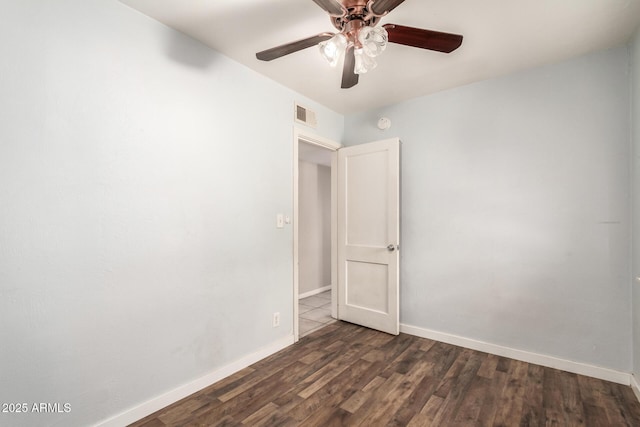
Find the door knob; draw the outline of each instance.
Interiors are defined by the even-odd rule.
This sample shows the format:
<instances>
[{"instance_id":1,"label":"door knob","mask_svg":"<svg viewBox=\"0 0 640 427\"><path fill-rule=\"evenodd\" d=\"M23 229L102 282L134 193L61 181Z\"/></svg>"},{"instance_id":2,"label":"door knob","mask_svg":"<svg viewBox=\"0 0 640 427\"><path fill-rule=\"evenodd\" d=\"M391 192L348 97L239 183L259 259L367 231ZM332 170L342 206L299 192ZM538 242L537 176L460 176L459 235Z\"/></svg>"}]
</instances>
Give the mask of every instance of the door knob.
<instances>
[{"instance_id":1,"label":"door knob","mask_svg":"<svg viewBox=\"0 0 640 427\"><path fill-rule=\"evenodd\" d=\"M391 252L394 252L392 251L396 250L396 246L394 244L390 244L387 246L387 250Z\"/></svg>"}]
</instances>

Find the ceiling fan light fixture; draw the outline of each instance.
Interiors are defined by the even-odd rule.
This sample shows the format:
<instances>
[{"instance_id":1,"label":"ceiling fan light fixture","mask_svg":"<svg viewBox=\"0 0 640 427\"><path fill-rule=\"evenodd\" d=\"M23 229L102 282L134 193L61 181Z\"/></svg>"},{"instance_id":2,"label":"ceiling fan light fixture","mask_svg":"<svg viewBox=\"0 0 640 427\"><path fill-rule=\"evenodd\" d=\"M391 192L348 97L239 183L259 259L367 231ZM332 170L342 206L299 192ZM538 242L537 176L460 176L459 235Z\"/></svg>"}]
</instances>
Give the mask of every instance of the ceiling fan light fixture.
<instances>
[{"instance_id":1,"label":"ceiling fan light fixture","mask_svg":"<svg viewBox=\"0 0 640 427\"><path fill-rule=\"evenodd\" d=\"M338 33L330 39L326 41L319 43L319 47L321 55L325 58L331 67L335 67L344 53L346 49L348 42L346 37L342 34Z\"/></svg>"},{"instance_id":2,"label":"ceiling fan light fixture","mask_svg":"<svg viewBox=\"0 0 640 427\"><path fill-rule=\"evenodd\" d=\"M382 27L374 27L366 26L359 31L358 38L366 54L371 57L375 57L382 53L386 49L388 41L388 32Z\"/></svg>"},{"instance_id":3,"label":"ceiling fan light fixture","mask_svg":"<svg viewBox=\"0 0 640 427\"><path fill-rule=\"evenodd\" d=\"M354 48L355 63L354 72L356 74L364 74L376 68L377 64L376 60L372 57L366 54L363 48Z\"/></svg>"}]
</instances>

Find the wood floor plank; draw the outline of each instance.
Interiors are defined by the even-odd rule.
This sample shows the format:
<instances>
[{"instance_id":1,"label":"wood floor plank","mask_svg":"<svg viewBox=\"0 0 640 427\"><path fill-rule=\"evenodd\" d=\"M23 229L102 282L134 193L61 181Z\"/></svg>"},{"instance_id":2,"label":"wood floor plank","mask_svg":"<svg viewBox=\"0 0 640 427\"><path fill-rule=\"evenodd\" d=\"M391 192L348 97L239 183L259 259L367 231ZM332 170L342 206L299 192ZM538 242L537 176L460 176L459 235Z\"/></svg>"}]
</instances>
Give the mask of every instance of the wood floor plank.
<instances>
[{"instance_id":1,"label":"wood floor plank","mask_svg":"<svg viewBox=\"0 0 640 427\"><path fill-rule=\"evenodd\" d=\"M360 379L359 383L354 385L355 392L339 406L346 411L353 414L367 401L375 390L387 381L387 379L377 375L377 370L372 368L369 375L365 379L370 380L364 384L365 377ZM376 374L374 378L369 377L374 374ZM372 364L373 368L377 364Z\"/></svg>"},{"instance_id":2,"label":"wood floor plank","mask_svg":"<svg viewBox=\"0 0 640 427\"><path fill-rule=\"evenodd\" d=\"M444 402L444 399L440 397L435 395L431 395L429 399L421 411L414 416L407 425L407 427L421 427L434 425L433 421L435 418L441 407Z\"/></svg>"},{"instance_id":3,"label":"wood floor plank","mask_svg":"<svg viewBox=\"0 0 640 427\"><path fill-rule=\"evenodd\" d=\"M485 378L492 379L497 367L499 360L498 356L493 355L489 354L482 364L478 371L478 375Z\"/></svg>"},{"instance_id":4,"label":"wood floor plank","mask_svg":"<svg viewBox=\"0 0 640 427\"><path fill-rule=\"evenodd\" d=\"M228 418L232 420L237 420L238 423L260 409L270 401L275 390L280 389L285 383L279 378L270 376L268 381L264 381L252 388L245 390L233 398L225 402L221 405L212 406L212 410L202 413L198 413L191 421L202 423L204 425L210 425L220 419Z\"/></svg>"},{"instance_id":5,"label":"wood floor plank","mask_svg":"<svg viewBox=\"0 0 640 427\"><path fill-rule=\"evenodd\" d=\"M472 353L472 350L463 349L458 355L458 356L445 375L434 394L446 399L450 393L451 389L456 383L456 381L463 369L466 365Z\"/></svg>"},{"instance_id":6,"label":"wood floor plank","mask_svg":"<svg viewBox=\"0 0 640 427\"><path fill-rule=\"evenodd\" d=\"M387 357L386 353L384 351L377 348L373 348L361 357L364 358L362 359L372 362L378 362L385 361Z\"/></svg>"},{"instance_id":7,"label":"wood floor plank","mask_svg":"<svg viewBox=\"0 0 640 427\"><path fill-rule=\"evenodd\" d=\"M389 422L389 426L406 426L414 417L427 403L437 386L442 379L438 376L433 376L433 368L431 367L428 374L426 374L414 388L409 396L405 400L400 408L395 412L393 419Z\"/></svg>"},{"instance_id":8,"label":"wood floor plank","mask_svg":"<svg viewBox=\"0 0 640 427\"><path fill-rule=\"evenodd\" d=\"M184 400L184 402L176 404L160 415L159 414L158 419L167 425L178 425L187 421L193 417L193 415L204 409L204 410L208 411L212 408L218 406L218 402L212 399L207 399L206 396L198 396L193 398Z\"/></svg>"},{"instance_id":9,"label":"wood floor plank","mask_svg":"<svg viewBox=\"0 0 640 427\"><path fill-rule=\"evenodd\" d=\"M545 423L542 421L544 420L542 408L543 406L543 390L544 370L541 366L529 364L528 369L525 388L525 393L526 399L524 399L520 424L520 426L524 427L537 426Z\"/></svg>"},{"instance_id":10,"label":"wood floor plank","mask_svg":"<svg viewBox=\"0 0 640 427\"><path fill-rule=\"evenodd\" d=\"M231 410L226 410L220 411L226 415L231 415L233 418L241 421L249 417L271 402L274 396L288 384L280 378L274 378L269 381L266 381L258 387L246 391L234 399L236 401L228 403L236 403L233 407L230 404L224 405L224 408L234 408Z\"/></svg>"},{"instance_id":11,"label":"wood floor plank","mask_svg":"<svg viewBox=\"0 0 640 427\"><path fill-rule=\"evenodd\" d=\"M282 370L278 370L275 372L265 372L264 375L257 375L252 377L252 378L240 383L235 387L222 395L218 396L218 399L223 402L226 402L249 390L257 388L261 384L266 380L275 376L275 375Z\"/></svg>"},{"instance_id":12,"label":"wood floor plank","mask_svg":"<svg viewBox=\"0 0 640 427\"><path fill-rule=\"evenodd\" d=\"M372 413L378 413L382 405L381 404L387 396L400 386L400 385L404 380L404 376L397 373L392 373L386 380L386 381L370 393L364 404L359 407L357 411L353 415L353 419L357 420L354 425L362 425L362 422Z\"/></svg>"},{"instance_id":13,"label":"wood floor plank","mask_svg":"<svg viewBox=\"0 0 640 427\"><path fill-rule=\"evenodd\" d=\"M508 378L508 373L499 371L496 366L496 370L491 379L491 384L486 392L487 394L484 399L480 412L477 419L478 425L485 426L493 426L497 411L500 409L500 399Z\"/></svg>"},{"instance_id":14,"label":"wood floor plank","mask_svg":"<svg viewBox=\"0 0 640 427\"><path fill-rule=\"evenodd\" d=\"M624 419L629 423L633 422L635 420L640 419L640 402L638 402L633 390L629 387L624 386L620 384L615 384L609 383L613 393L611 393L619 407Z\"/></svg>"},{"instance_id":15,"label":"wood floor plank","mask_svg":"<svg viewBox=\"0 0 640 427\"><path fill-rule=\"evenodd\" d=\"M154 418L150 419L139 424L139 427L166 427L166 424L165 424L157 418Z\"/></svg>"},{"instance_id":16,"label":"wood floor plank","mask_svg":"<svg viewBox=\"0 0 640 427\"><path fill-rule=\"evenodd\" d=\"M393 336L344 322L336 322L305 337L295 344L132 424L136 427L211 426L291 427L394 426L582 426L640 426L640 404L629 387L404 334Z\"/></svg>"},{"instance_id":17,"label":"wood floor plank","mask_svg":"<svg viewBox=\"0 0 640 427\"><path fill-rule=\"evenodd\" d=\"M501 356L497 356L498 358L498 362L496 367L496 371L501 372L507 373L509 370L511 359L506 358Z\"/></svg>"},{"instance_id":18,"label":"wood floor plank","mask_svg":"<svg viewBox=\"0 0 640 427\"><path fill-rule=\"evenodd\" d=\"M427 352L438 342L433 340L424 338L420 338L421 346L420 344L420 348L423 352Z\"/></svg>"},{"instance_id":19,"label":"wood floor plank","mask_svg":"<svg viewBox=\"0 0 640 427\"><path fill-rule=\"evenodd\" d=\"M573 426L585 426L585 415L576 374L565 372L559 372L559 377L561 389L562 401L562 408L565 415L564 418L566 424Z\"/></svg>"},{"instance_id":20,"label":"wood floor plank","mask_svg":"<svg viewBox=\"0 0 640 427\"><path fill-rule=\"evenodd\" d=\"M525 384L528 371L528 364L524 362L513 360L510 364L507 381L504 387L498 404L499 408L495 415L494 422L495 425L503 425L507 426L514 425L519 425L524 401Z\"/></svg>"},{"instance_id":21,"label":"wood floor plank","mask_svg":"<svg viewBox=\"0 0 640 427\"><path fill-rule=\"evenodd\" d=\"M455 366L460 361L461 368L455 377L451 377L447 378L450 386L444 402L433 423L443 422L443 420L450 420L454 421L463 400L483 361L485 354L465 349L453 365ZM443 393L444 387L435 393ZM447 376L456 371L451 370L447 374ZM442 398L442 394L439 394Z\"/></svg>"},{"instance_id":22,"label":"wood floor plank","mask_svg":"<svg viewBox=\"0 0 640 427\"><path fill-rule=\"evenodd\" d=\"M356 391L357 387L349 386L359 380L365 382L362 378L369 379L374 373L370 372L371 363L360 359L356 359L345 374L326 384L310 395L289 411L290 416L299 421L303 420L313 413L319 410L323 407L337 407L344 401L351 397Z\"/></svg>"},{"instance_id":23,"label":"wood floor plank","mask_svg":"<svg viewBox=\"0 0 640 427\"><path fill-rule=\"evenodd\" d=\"M354 361L358 362L362 355L367 352L367 348L362 346L353 346L355 347L345 353L340 355L324 366L306 378L304 382L310 385L300 392L299 396L305 399L309 397L319 390L335 378L341 375L347 369L353 368ZM371 366L371 361L366 364L360 364L364 366Z\"/></svg>"},{"instance_id":24,"label":"wood floor plank","mask_svg":"<svg viewBox=\"0 0 640 427\"><path fill-rule=\"evenodd\" d=\"M578 376L577 380L578 382L585 413L585 418L587 426L609 426L610 422L604 403L607 397L602 395L601 381L595 379L582 376Z\"/></svg>"},{"instance_id":25,"label":"wood floor plank","mask_svg":"<svg viewBox=\"0 0 640 427\"><path fill-rule=\"evenodd\" d=\"M377 400L377 404L375 410L369 411L363 419L359 421L359 425L368 426L376 424L383 425L394 425L392 421L396 413L402 406L412 393L415 388L421 381L424 377L426 372L425 366L429 363L423 360L417 360L405 375L398 371L397 373L403 375L403 381L394 388L381 400Z\"/></svg>"},{"instance_id":26,"label":"wood floor plank","mask_svg":"<svg viewBox=\"0 0 640 427\"><path fill-rule=\"evenodd\" d=\"M490 389L491 379L476 375L472 380L463 398L455 416L456 423L467 424L475 424L480 414L484 401L487 396L487 390Z\"/></svg>"},{"instance_id":27,"label":"wood floor plank","mask_svg":"<svg viewBox=\"0 0 640 427\"><path fill-rule=\"evenodd\" d=\"M248 416L242 420L242 424L250 426L254 425L260 421L274 414L276 414L279 408L278 405L274 404L273 402L269 402L261 408Z\"/></svg>"},{"instance_id":28,"label":"wood floor plank","mask_svg":"<svg viewBox=\"0 0 640 427\"><path fill-rule=\"evenodd\" d=\"M386 379L382 377L376 375L373 379L366 384L362 389L363 392L369 392L376 389L377 388L386 381Z\"/></svg>"},{"instance_id":29,"label":"wood floor plank","mask_svg":"<svg viewBox=\"0 0 640 427\"><path fill-rule=\"evenodd\" d=\"M616 399L613 391L617 386L616 384L606 383L602 382L598 384L597 388L602 391L601 397L602 403L607 413L607 417L612 425L626 425L629 423L630 419L629 415L626 410L625 405L621 405Z\"/></svg>"},{"instance_id":30,"label":"wood floor plank","mask_svg":"<svg viewBox=\"0 0 640 427\"><path fill-rule=\"evenodd\" d=\"M263 418L262 420L250 425L250 427L271 427L275 426L282 427L296 427L300 425L297 421L289 417L285 414L281 412L277 412L270 416Z\"/></svg>"},{"instance_id":31,"label":"wood floor plank","mask_svg":"<svg viewBox=\"0 0 640 427\"><path fill-rule=\"evenodd\" d=\"M215 388L220 389L228 386L239 381L241 381L249 375L255 372L257 370L253 367L247 367L219 381L215 384ZM211 387L207 388L202 391L204 393L209 393L213 389L212 385Z\"/></svg>"},{"instance_id":32,"label":"wood floor plank","mask_svg":"<svg viewBox=\"0 0 640 427\"><path fill-rule=\"evenodd\" d=\"M330 407L323 407L304 420L301 425L312 427L341 427L353 425L352 414L340 408Z\"/></svg>"},{"instance_id":33,"label":"wood floor plank","mask_svg":"<svg viewBox=\"0 0 640 427\"><path fill-rule=\"evenodd\" d=\"M415 365L419 361L424 360L425 354L420 348L420 343L416 342L407 348L403 354L390 364L390 368L396 372L404 375L408 373Z\"/></svg>"},{"instance_id":34,"label":"wood floor plank","mask_svg":"<svg viewBox=\"0 0 640 427\"><path fill-rule=\"evenodd\" d=\"M445 370L435 370L432 362L425 358L424 360L419 360L411 371L407 374L407 379L401 386L408 389L403 392L403 398L397 401L398 404L394 405L395 411L392 418L388 424L390 426L404 426L424 407L438 385L442 375ZM421 349L425 348L424 345Z\"/></svg>"}]
</instances>

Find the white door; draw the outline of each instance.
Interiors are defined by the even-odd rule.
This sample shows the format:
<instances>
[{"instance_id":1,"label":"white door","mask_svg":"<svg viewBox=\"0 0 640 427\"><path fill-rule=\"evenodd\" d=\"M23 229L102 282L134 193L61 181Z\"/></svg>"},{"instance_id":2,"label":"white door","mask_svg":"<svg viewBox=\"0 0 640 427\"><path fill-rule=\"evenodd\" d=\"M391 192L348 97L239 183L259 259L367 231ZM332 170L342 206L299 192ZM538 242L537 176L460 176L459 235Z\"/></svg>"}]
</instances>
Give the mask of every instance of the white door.
<instances>
[{"instance_id":1,"label":"white door","mask_svg":"<svg viewBox=\"0 0 640 427\"><path fill-rule=\"evenodd\" d=\"M399 259L400 147L399 138L342 148L338 152L338 318L343 320L395 335L399 334Z\"/></svg>"}]
</instances>

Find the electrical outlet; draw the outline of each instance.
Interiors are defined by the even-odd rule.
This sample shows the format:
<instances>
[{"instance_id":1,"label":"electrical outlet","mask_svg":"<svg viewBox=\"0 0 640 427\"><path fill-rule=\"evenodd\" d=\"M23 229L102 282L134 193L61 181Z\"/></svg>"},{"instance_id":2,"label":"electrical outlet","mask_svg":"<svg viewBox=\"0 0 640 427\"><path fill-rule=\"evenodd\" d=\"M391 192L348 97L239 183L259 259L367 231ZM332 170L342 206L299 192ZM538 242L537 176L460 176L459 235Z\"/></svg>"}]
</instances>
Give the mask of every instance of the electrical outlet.
<instances>
[{"instance_id":1,"label":"electrical outlet","mask_svg":"<svg viewBox=\"0 0 640 427\"><path fill-rule=\"evenodd\" d=\"M272 326L274 327L278 327L280 324L280 314L279 312L275 312L273 315L273 319Z\"/></svg>"}]
</instances>

